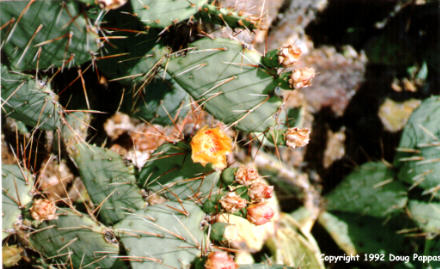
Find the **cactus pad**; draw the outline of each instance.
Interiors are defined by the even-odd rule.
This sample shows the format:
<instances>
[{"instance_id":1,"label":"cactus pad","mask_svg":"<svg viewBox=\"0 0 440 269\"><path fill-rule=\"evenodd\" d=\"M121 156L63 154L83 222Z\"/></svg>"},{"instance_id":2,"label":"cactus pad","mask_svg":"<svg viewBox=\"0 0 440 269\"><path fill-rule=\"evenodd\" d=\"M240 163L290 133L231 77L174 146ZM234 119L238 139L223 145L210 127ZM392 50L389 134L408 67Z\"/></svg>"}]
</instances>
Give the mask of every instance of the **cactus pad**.
<instances>
[{"instance_id":1,"label":"cactus pad","mask_svg":"<svg viewBox=\"0 0 440 269\"><path fill-rule=\"evenodd\" d=\"M87 216L79 213L67 212L67 214L60 215L57 220L53 220L42 223L37 230L33 232L30 238L32 246L45 257L50 260L54 260L65 265L65 267L80 268L84 268L90 266L90 268L111 268L116 259L111 256L116 256L119 252L119 245L111 231L101 225L97 224Z\"/></svg>"},{"instance_id":2,"label":"cactus pad","mask_svg":"<svg viewBox=\"0 0 440 269\"><path fill-rule=\"evenodd\" d=\"M408 205L410 215L420 228L429 233L440 234L440 203L433 203L435 202L428 203L411 200Z\"/></svg>"},{"instance_id":3,"label":"cactus pad","mask_svg":"<svg viewBox=\"0 0 440 269\"><path fill-rule=\"evenodd\" d=\"M405 205L407 201L406 192L406 188L399 182L393 181L393 172L382 163L376 162L371 162L362 165L350 174L331 192L326 196L328 203L327 209L331 211L337 211L358 213L375 217L382 217L394 212L401 210Z\"/></svg>"},{"instance_id":4,"label":"cactus pad","mask_svg":"<svg viewBox=\"0 0 440 269\"><path fill-rule=\"evenodd\" d=\"M214 193L220 178L220 172L216 172L209 168L209 166L205 167L192 161L190 147L182 142L175 144L165 144L159 147L142 169L139 176L139 185L143 188L154 191L171 199L175 200L176 196L182 199L195 199L203 201L211 194Z\"/></svg>"},{"instance_id":5,"label":"cactus pad","mask_svg":"<svg viewBox=\"0 0 440 269\"><path fill-rule=\"evenodd\" d=\"M398 177L402 181L419 186L424 189L426 193L432 194L434 196L440 197L440 192L438 188L440 185L440 161L439 157L440 143L440 126L439 122L440 116L440 96L434 96L422 102L422 103L413 113L403 131L399 146L398 153L396 154L394 163L399 170Z\"/></svg>"},{"instance_id":6,"label":"cactus pad","mask_svg":"<svg viewBox=\"0 0 440 269\"><path fill-rule=\"evenodd\" d=\"M274 117L282 102L281 98L274 95L275 84L273 76L265 69L260 66L261 57L257 52L243 48L242 44L231 40L219 39L212 40L205 38L191 44L187 55L183 57L179 56L171 58L166 67L172 78L209 112L215 117L227 124L234 125L239 129L248 132L262 132L276 124Z\"/></svg>"},{"instance_id":7,"label":"cactus pad","mask_svg":"<svg viewBox=\"0 0 440 269\"><path fill-rule=\"evenodd\" d=\"M56 96L51 90L49 85L45 85L41 82L28 75L9 72L6 67L2 65L1 79L2 89L1 94L4 111L6 115L21 121L28 125L47 130L56 129L59 125L59 117L62 110L61 106L58 104Z\"/></svg>"},{"instance_id":8,"label":"cactus pad","mask_svg":"<svg viewBox=\"0 0 440 269\"><path fill-rule=\"evenodd\" d=\"M2 30L3 42L3 46L2 50L6 55L12 67L18 70L27 70L44 69L50 67L55 67L79 65L91 59L91 53L97 50L96 38L97 36L87 24L86 18L83 17L79 10L75 1L46 1L42 0L32 1L18 0L20 1L4 1L0 2L0 25L8 25Z\"/></svg>"},{"instance_id":9,"label":"cactus pad","mask_svg":"<svg viewBox=\"0 0 440 269\"><path fill-rule=\"evenodd\" d=\"M405 249L404 236L397 234L393 228L388 224L384 224L383 219L365 216L361 216L350 213L331 213L325 212L319 217L319 222L327 231L339 247L347 253L347 255L355 255L359 253L389 253L396 254L400 253Z\"/></svg>"},{"instance_id":10,"label":"cactus pad","mask_svg":"<svg viewBox=\"0 0 440 269\"><path fill-rule=\"evenodd\" d=\"M3 223L2 234L2 240L8 235L10 229L13 229L14 224L18 221L21 214L21 209L32 200L31 192L33 185L33 179L31 174L26 170L15 165L3 165L2 170L2 219Z\"/></svg>"},{"instance_id":11,"label":"cactus pad","mask_svg":"<svg viewBox=\"0 0 440 269\"><path fill-rule=\"evenodd\" d=\"M189 18L197 12L208 0L197 0L193 1L181 0L163 0L159 1L153 0L131 0L133 10L139 17L142 22L147 25L151 27L155 27L164 28L181 21Z\"/></svg>"},{"instance_id":12,"label":"cactus pad","mask_svg":"<svg viewBox=\"0 0 440 269\"><path fill-rule=\"evenodd\" d=\"M188 268L195 258L200 255L204 236L204 232L201 228L201 223L205 216L203 212L197 205L192 202L187 202L179 203L170 201L163 204L150 206L143 210L140 210L130 215L115 226L116 231L125 247L133 269L144 268Z\"/></svg>"},{"instance_id":13,"label":"cactus pad","mask_svg":"<svg viewBox=\"0 0 440 269\"><path fill-rule=\"evenodd\" d=\"M77 145L73 157L78 168L82 179L89 195L96 206L99 207L99 216L105 224L114 224L127 216L127 211L133 211L142 208L144 204L140 191L135 184L136 180L130 168L126 167L120 156L116 153L112 151L83 143Z\"/></svg>"}]
</instances>

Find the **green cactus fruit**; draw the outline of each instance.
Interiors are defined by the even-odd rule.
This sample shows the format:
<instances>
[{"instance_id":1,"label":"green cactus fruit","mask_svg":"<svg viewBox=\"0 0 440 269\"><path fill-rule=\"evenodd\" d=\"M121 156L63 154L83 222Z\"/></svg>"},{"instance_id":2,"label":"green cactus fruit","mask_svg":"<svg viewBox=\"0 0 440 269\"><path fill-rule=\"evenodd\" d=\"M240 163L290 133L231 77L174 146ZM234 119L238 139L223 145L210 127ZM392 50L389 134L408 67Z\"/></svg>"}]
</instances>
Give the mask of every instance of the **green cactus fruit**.
<instances>
[{"instance_id":1,"label":"green cactus fruit","mask_svg":"<svg viewBox=\"0 0 440 269\"><path fill-rule=\"evenodd\" d=\"M403 181L420 187L424 189L426 194L430 194L436 197L440 197L440 191L438 187L440 184L440 161L439 157L440 137L440 126L438 122L440 118L440 96L433 96L424 101L413 113L409 119L403 131L398 150L394 160L395 166L399 169L398 178Z\"/></svg>"},{"instance_id":2,"label":"green cactus fruit","mask_svg":"<svg viewBox=\"0 0 440 269\"><path fill-rule=\"evenodd\" d=\"M240 13L230 9L222 8L216 6L211 4L204 4L200 11L197 15L204 21L213 23L221 25L225 25L231 28L246 28L250 30L254 30L257 26L258 18L254 18L250 16L240 15Z\"/></svg>"},{"instance_id":3,"label":"green cactus fruit","mask_svg":"<svg viewBox=\"0 0 440 269\"><path fill-rule=\"evenodd\" d=\"M140 172L138 179L138 184L144 189L151 190L172 200L181 199L195 199L202 202L207 199L212 195L216 194L217 189L217 185L220 179L220 172L212 170L209 166L204 167L198 163L194 163L191 158L190 146L182 142L175 144L164 144L155 151Z\"/></svg>"},{"instance_id":4,"label":"green cactus fruit","mask_svg":"<svg viewBox=\"0 0 440 269\"><path fill-rule=\"evenodd\" d=\"M269 238L267 245L273 254L274 263L290 265L296 268L315 269L323 269L325 268L321 257L319 248L316 242L308 232L299 230L299 226L293 218L286 214L282 214L279 222L279 226L275 236Z\"/></svg>"},{"instance_id":5,"label":"green cactus fruit","mask_svg":"<svg viewBox=\"0 0 440 269\"><path fill-rule=\"evenodd\" d=\"M51 67L64 67L77 66L91 59L91 55L97 50L97 45L96 41L97 35L79 10L75 1L52 1L38 0L34 1L21 0L17 1L4 1L0 2L0 24L5 26L2 31L3 40L2 43L2 50L5 54L11 66L17 70L26 70L45 69Z\"/></svg>"},{"instance_id":6,"label":"green cactus fruit","mask_svg":"<svg viewBox=\"0 0 440 269\"><path fill-rule=\"evenodd\" d=\"M189 266L200 254L205 239L201 224L205 216L204 212L194 203L189 201L185 201L181 203L169 201L163 204L152 205L144 209L131 214L115 226L115 230L124 246L133 269L144 268L189 268Z\"/></svg>"},{"instance_id":7,"label":"green cactus fruit","mask_svg":"<svg viewBox=\"0 0 440 269\"><path fill-rule=\"evenodd\" d=\"M136 185L136 180L133 174L133 168L125 166L124 162L118 154L112 151L83 143L76 145L76 150L72 156L79 170L80 175L89 195L96 207L97 212L99 212L99 216L104 224L111 225L125 218L127 214L143 207L144 203L140 190Z\"/></svg>"},{"instance_id":8,"label":"green cactus fruit","mask_svg":"<svg viewBox=\"0 0 440 269\"><path fill-rule=\"evenodd\" d=\"M133 11L145 25L152 27L159 28L164 28L177 23L181 21L189 18L195 14L203 5L207 3L207 0L197 0L193 1L181 0L163 0L159 1L153 0L131 0Z\"/></svg>"},{"instance_id":9,"label":"green cactus fruit","mask_svg":"<svg viewBox=\"0 0 440 269\"><path fill-rule=\"evenodd\" d=\"M228 167L222 171L221 177L222 181L225 185L230 185L234 183L235 181L235 174L238 169L239 168L233 167Z\"/></svg>"},{"instance_id":10,"label":"green cactus fruit","mask_svg":"<svg viewBox=\"0 0 440 269\"><path fill-rule=\"evenodd\" d=\"M188 94L178 85L172 81L165 79L156 78L145 87L144 94L139 94L137 99L134 103L134 108L128 108L126 112L131 115L154 124L170 125L177 122L178 118L184 117L190 109L190 99Z\"/></svg>"},{"instance_id":11,"label":"green cactus fruit","mask_svg":"<svg viewBox=\"0 0 440 269\"><path fill-rule=\"evenodd\" d=\"M440 203L431 202L431 203L422 202L414 200L410 200L408 204L409 213L411 218L416 222L418 226L426 232L434 234L440 234Z\"/></svg>"},{"instance_id":12,"label":"green cactus fruit","mask_svg":"<svg viewBox=\"0 0 440 269\"><path fill-rule=\"evenodd\" d=\"M389 224L385 224L383 219L366 216L361 216L350 213L334 213L324 212L319 218L319 222L330 235L339 247L348 255L355 255L361 253L379 253L386 254L390 253L396 255L403 252L406 247L404 240L405 236L396 233L394 228Z\"/></svg>"},{"instance_id":13,"label":"green cactus fruit","mask_svg":"<svg viewBox=\"0 0 440 269\"><path fill-rule=\"evenodd\" d=\"M209 112L215 117L227 124L236 126L237 128L247 132L262 132L277 123L274 117L282 102L281 98L274 94L275 87L274 78L269 71L260 66L261 56L255 51L244 48L239 42L229 40L204 38L189 45L190 49L185 57L173 56L165 67L173 79Z\"/></svg>"},{"instance_id":14,"label":"green cactus fruit","mask_svg":"<svg viewBox=\"0 0 440 269\"><path fill-rule=\"evenodd\" d=\"M406 188L399 182L393 180L393 172L385 164L378 162L370 162L360 166L346 177L335 189L326 196L328 202L327 209L331 211L337 211L357 213L374 217L384 217L390 214L401 210L407 203Z\"/></svg>"},{"instance_id":15,"label":"green cactus fruit","mask_svg":"<svg viewBox=\"0 0 440 269\"><path fill-rule=\"evenodd\" d=\"M32 199L31 191L33 186L33 177L26 169L18 167L17 165L8 165L4 164L2 168L2 220L3 224L2 235L3 240L9 233L13 232L14 224L20 220L21 212L21 208L24 208Z\"/></svg>"},{"instance_id":16,"label":"green cactus fruit","mask_svg":"<svg viewBox=\"0 0 440 269\"><path fill-rule=\"evenodd\" d=\"M2 89L1 93L3 108L5 115L16 119L28 125L45 130L52 130L57 128L60 124L59 119L62 108L58 103L56 95L51 89L49 85L45 85L43 81L39 81L31 76L12 72L2 65L1 78Z\"/></svg>"},{"instance_id":17,"label":"green cactus fruit","mask_svg":"<svg viewBox=\"0 0 440 269\"><path fill-rule=\"evenodd\" d=\"M59 215L58 219L44 222L32 232L30 238L31 246L49 260L53 260L59 264L65 264L66 267L79 268L85 268L90 266L90 268L110 268L114 263L116 259L113 257L118 255L119 251L119 245L111 230L95 222L86 215L82 215L78 212L66 211Z\"/></svg>"}]
</instances>

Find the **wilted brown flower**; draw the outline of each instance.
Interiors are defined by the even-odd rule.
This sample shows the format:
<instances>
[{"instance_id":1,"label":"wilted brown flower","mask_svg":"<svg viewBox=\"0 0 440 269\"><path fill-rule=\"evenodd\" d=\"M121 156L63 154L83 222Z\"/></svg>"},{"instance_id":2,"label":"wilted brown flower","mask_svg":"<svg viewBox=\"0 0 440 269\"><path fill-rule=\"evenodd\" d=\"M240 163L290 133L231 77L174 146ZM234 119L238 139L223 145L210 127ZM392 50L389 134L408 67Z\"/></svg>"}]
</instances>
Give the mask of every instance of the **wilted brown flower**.
<instances>
[{"instance_id":1,"label":"wilted brown flower","mask_svg":"<svg viewBox=\"0 0 440 269\"><path fill-rule=\"evenodd\" d=\"M297 147L302 147L308 144L310 139L310 130L306 128L300 128L294 127L296 128L290 128L286 131L285 135L286 145L294 149Z\"/></svg>"},{"instance_id":2,"label":"wilted brown flower","mask_svg":"<svg viewBox=\"0 0 440 269\"><path fill-rule=\"evenodd\" d=\"M247 201L239 196L235 193L231 192L221 198L219 202L226 211L226 212L231 213L235 212L247 206Z\"/></svg>"},{"instance_id":3,"label":"wilted brown flower","mask_svg":"<svg viewBox=\"0 0 440 269\"><path fill-rule=\"evenodd\" d=\"M293 71L289 80L289 83L292 88L296 88L296 89L310 86L312 80L315 76L315 71L313 68L309 67L304 67L306 68L300 68Z\"/></svg>"},{"instance_id":4,"label":"wilted brown flower","mask_svg":"<svg viewBox=\"0 0 440 269\"><path fill-rule=\"evenodd\" d=\"M247 166L242 166L236 171L235 176L235 180L240 184L244 185L248 185L259 177L258 171L255 167L251 166L245 167Z\"/></svg>"},{"instance_id":5,"label":"wilted brown flower","mask_svg":"<svg viewBox=\"0 0 440 269\"><path fill-rule=\"evenodd\" d=\"M263 182L255 182L249 187L248 192L251 199L251 200L256 201L260 201L264 199L268 199L272 197L273 191L273 186L270 186Z\"/></svg>"},{"instance_id":6,"label":"wilted brown flower","mask_svg":"<svg viewBox=\"0 0 440 269\"><path fill-rule=\"evenodd\" d=\"M56 206L54 202L50 200L46 199L37 199L35 200L34 200L33 204L30 210L31 216L36 220L52 220L57 218L56 213Z\"/></svg>"},{"instance_id":7,"label":"wilted brown flower","mask_svg":"<svg viewBox=\"0 0 440 269\"><path fill-rule=\"evenodd\" d=\"M298 46L293 43L290 44L279 49L278 54L278 59L279 63L285 67L288 67L292 65L298 61L302 53L302 50Z\"/></svg>"}]
</instances>

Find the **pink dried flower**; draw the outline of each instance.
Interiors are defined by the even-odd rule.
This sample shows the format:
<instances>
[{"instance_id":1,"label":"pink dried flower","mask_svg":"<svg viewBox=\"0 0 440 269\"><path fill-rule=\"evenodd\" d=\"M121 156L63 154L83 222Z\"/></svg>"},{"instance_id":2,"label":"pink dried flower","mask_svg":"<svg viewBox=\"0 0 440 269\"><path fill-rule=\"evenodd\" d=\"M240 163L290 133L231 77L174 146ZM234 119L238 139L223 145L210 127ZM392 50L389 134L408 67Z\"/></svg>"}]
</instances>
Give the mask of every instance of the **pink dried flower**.
<instances>
[{"instance_id":1,"label":"pink dried flower","mask_svg":"<svg viewBox=\"0 0 440 269\"><path fill-rule=\"evenodd\" d=\"M255 182L249 187L248 192L251 199L251 200L256 201L261 201L264 199L268 199L272 197L273 191L273 186L270 186L263 182Z\"/></svg>"},{"instance_id":2,"label":"pink dried flower","mask_svg":"<svg viewBox=\"0 0 440 269\"><path fill-rule=\"evenodd\" d=\"M229 213L233 213L247 206L247 201L239 196L235 193L231 192L221 198L219 202L225 210Z\"/></svg>"},{"instance_id":3,"label":"pink dried flower","mask_svg":"<svg viewBox=\"0 0 440 269\"><path fill-rule=\"evenodd\" d=\"M274 211L272 207L266 202L261 202L256 204L250 205L247 209L247 219L252 223L256 225L261 225L266 223L270 221L274 215Z\"/></svg>"},{"instance_id":4,"label":"pink dried flower","mask_svg":"<svg viewBox=\"0 0 440 269\"><path fill-rule=\"evenodd\" d=\"M306 128L300 128L294 127L296 128L290 128L286 131L285 135L286 145L294 149L297 147L302 147L308 144L310 140L310 130Z\"/></svg>"},{"instance_id":5,"label":"pink dried flower","mask_svg":"<svg viewBox=\"0 0 440 269\"><path fill-rule=\"evenodd\" d=\"M251 184L251 182L259 178L258 170L254 167L252 166L248 167L242 166L236 171L235 175L235 179L238 183L243 185L247 185Z\"/></svg>"}]
</instances>

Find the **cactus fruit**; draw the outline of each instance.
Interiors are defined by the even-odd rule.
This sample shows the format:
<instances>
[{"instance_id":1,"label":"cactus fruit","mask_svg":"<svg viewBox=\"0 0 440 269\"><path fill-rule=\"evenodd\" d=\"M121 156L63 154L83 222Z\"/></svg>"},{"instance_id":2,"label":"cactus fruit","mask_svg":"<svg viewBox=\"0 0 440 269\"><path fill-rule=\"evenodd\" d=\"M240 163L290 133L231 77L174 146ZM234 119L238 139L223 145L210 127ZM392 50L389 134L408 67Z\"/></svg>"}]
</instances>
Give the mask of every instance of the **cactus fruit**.
<instances>
[{"instance_id":1,"label":"cactus fruit","mask_svg":"<svg viewBox=\"0 0 440 269\"><path fill-rule=\"evenodd\" d=\"M3 224L2 233L2 240L9 234L14 232L14 224L15 224L21 221L21 210L31 201L32 197L31 191L33 187L33 176L25 169L15 165L3 165L2 170L2 203L3 211L2 220Z\"/></svg>"},{"instance_id":2,"label":"cactus fruit","mask_svg":"<svg viewBox=\"0 0 440 269\"><path fill-rule=\"evenodd\" d=\"M346 177L335 189L326 196L328 202L327 209L331 211L336 211L358 213L374 217L382 217L394 212L401 211L406 204L407 200L406 187L399 182L393 180L393 172L385 164L376 162L371 162L362 165L357 169Z\"/></svg>"},{"instance_id":3,"label":"cactus fruit","mask_svg":"<svg viewBox=\"0 0 440 269\"><path fill-rule=\"evenodd\" d=\"M97 34L89 24L86 17L81 13L77 4L75 1L60 1L54 2L42 0L30 1L18 0L20 1L2 1L0 4L0 24L7 26L2 28L2 50L5 54L11 66L17 70L42 70L51 67L65 67L78 66L83 63L90 60L93 54L97 49ZM44 16L40 16L40 12L44 12Z\"/></svg>"},{"instance_id":4,"label":"cactus fruit","mask_svg":"<svg viewBox=\"0 0 440 269\"><path fill-rule=\"evenodd\" d=\"M440 161L438 157L438 153L440 138L440 127L437 121L440 117L440 96L432 96L424 101L412 114L407 123L402 134L398 150L394 160L394 165L399 169L398 178L404 182L411 184L413 186L417 186L425 190L425 194L429 194L438 198L440 197L440 191L438 187L440 183Z\"/></svg>"}]
</instances>

